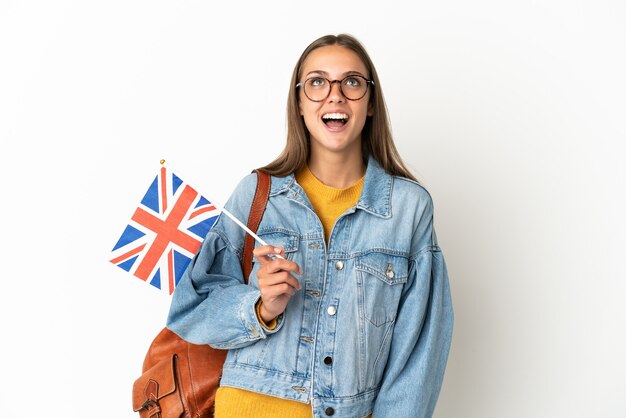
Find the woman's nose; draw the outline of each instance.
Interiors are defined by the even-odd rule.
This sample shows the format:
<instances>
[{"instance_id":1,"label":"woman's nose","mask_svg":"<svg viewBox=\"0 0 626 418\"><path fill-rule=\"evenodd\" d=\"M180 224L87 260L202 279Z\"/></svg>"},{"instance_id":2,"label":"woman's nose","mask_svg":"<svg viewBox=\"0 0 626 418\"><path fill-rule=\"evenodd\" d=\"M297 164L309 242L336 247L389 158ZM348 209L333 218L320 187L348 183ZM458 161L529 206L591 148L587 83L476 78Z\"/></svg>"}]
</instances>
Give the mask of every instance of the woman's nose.
<instances>
[{"instance_id":1,"label":"woman's nose","mask_svg":"<svg viewBox=\"0 0 626 418\"><path fill-rule=\"evenodd\" d=\"M329 100L333 102L342 102L345 100L345 96L343 94L341 90L341 81L337 80L330 82L330 89Z\"/></svg>"}]
</instances>

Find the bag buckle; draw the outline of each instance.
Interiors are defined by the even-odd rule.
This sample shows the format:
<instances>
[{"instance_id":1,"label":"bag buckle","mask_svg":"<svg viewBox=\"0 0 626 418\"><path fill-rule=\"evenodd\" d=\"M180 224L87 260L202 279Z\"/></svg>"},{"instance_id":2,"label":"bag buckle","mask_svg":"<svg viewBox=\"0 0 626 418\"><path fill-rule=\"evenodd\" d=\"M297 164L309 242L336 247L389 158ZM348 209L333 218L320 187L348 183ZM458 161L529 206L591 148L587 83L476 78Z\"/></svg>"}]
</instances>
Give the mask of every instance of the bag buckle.
<instances>
[{"instance_id":1,"label":"bag buckle","mask_svg":"<svg viewBox=\"0 0 626 418\"><path fill-rule=\"evenodd\" d=\"M145 409L148 410L152 407L150 406L153 405L156 407L160 406L159 405L158 401L151 399L146 399L146 400L142 405L141 409Z\"/></svg>"}]
</instances>

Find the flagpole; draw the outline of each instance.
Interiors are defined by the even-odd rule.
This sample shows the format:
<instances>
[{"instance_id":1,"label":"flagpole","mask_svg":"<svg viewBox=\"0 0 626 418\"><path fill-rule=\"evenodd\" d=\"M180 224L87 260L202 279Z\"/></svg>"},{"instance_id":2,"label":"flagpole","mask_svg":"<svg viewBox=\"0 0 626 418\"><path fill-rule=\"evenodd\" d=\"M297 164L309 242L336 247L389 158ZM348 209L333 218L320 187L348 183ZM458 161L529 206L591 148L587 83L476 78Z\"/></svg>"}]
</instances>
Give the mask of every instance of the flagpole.
<instances>
[{"instance_id":1,"label":"flagpole","mask_svg":"<svg viewBox=\"0 0 626 418\"><path fill-rule=\"evenodd\" d=\"M212 204L220 211L226 215L255 239L258 242L262 245L268 245L268 244L239 220L227 210L223 207L215 202L216 201L211 200L211 204ZM160 162L161 165L165 165L166 163L165 159L161 159ZM202 196L209 196L205 194L199 191ZM279 258L284 258L279 255L274 255ZM180 173L178 170L174 170L175 172ZM172 167L168 163L168 166Z\"/></svg>"}]
</instances>

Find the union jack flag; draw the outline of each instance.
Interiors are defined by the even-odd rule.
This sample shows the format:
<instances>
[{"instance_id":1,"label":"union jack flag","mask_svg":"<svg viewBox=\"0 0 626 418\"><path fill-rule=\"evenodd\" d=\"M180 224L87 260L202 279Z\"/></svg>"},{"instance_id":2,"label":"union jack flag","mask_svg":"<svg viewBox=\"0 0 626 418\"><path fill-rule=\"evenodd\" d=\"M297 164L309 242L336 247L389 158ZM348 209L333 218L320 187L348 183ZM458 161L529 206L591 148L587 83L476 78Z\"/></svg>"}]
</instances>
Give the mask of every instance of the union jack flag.
<instances>
[{"instance_id":1,"label":"union jack flag","mask_svg":"<svg viewBox=\"0 0 626 418\"><path fill-rule=\"evenodd\" d=\"M176 286L207 233L217 219L220 211L204 197L163 164L159 172L146 193L118 241L113 248L110 262L157 288L172 294Z\"/></svg>"}]
</instances>

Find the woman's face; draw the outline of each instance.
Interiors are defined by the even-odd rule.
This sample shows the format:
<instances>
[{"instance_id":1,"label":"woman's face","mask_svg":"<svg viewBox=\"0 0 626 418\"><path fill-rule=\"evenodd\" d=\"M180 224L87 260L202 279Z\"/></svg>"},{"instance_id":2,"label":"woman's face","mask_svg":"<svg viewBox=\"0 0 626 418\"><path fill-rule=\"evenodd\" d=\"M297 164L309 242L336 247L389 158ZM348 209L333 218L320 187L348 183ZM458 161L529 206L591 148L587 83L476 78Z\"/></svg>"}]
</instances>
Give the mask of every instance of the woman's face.
<instances>
[{"instance_id":1,"label":"woman's face","mask_svg":"<svg viewBox=\"0 0 626 418\"><path fill-rule=\"evenodd\" d=\"M340 92L339 83L332 83L330 93L327 98L318 102L312 101L305 95L303 87L299 88L299 107L300 113L310 134L311 146L311 155L321 155L327 152L344 154L361 153L361 134L367 117L373 114L372 106L369 105L370 87L365 96L358 100L349 100ZM370 76L364 64L356 53L349 49L336 45L332 45L318 48L311 52L304 62L302 67L300 83L312 77L323 77L331 81L344 79L347 75L359 75L368 80Z\"/></svg>"}]
</instances>

